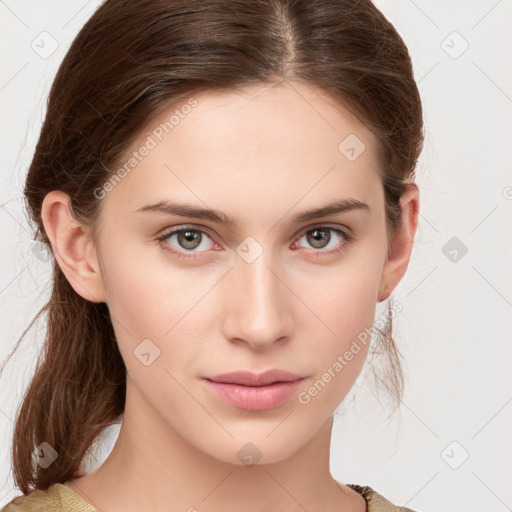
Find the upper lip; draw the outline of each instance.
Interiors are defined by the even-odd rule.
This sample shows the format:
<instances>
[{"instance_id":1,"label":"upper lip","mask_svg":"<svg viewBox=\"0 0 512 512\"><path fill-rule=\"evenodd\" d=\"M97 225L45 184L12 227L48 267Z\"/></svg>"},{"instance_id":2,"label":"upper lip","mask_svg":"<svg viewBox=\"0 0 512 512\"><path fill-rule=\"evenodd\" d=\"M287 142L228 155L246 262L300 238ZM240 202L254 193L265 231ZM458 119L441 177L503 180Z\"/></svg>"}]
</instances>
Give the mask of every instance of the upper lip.
<instances>
[{"instance_id":1,"label":"upper lip","mask_svg":"<svg viewBox=\"0 0 512 512\"><path fill-rule=\"evenodd\" d=\"M285 382L294 381L304 377L282 370L276 369L272 369L258 374L246 371L239 371L204 377L208 380L221 383L231 383L249 386L263 386L278 382Z\"/></svg>"}]
</instances>

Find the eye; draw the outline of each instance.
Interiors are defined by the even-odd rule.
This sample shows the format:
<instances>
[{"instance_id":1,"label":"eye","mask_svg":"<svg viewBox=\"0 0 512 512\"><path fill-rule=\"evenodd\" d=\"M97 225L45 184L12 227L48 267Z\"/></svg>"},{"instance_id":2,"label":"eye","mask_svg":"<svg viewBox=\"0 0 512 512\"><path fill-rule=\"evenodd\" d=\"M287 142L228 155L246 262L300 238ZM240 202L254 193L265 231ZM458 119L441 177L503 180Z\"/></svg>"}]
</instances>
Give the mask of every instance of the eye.
<instances>
[{"instance_id":1,"label":"eye","mask_svg":"<svg viewBox=\"0 0 512 512\"><path fill-rule=\"evenodd\" d=\"M190 257L195 258L196 254L185 254L188 252L203 252L203 250L194 250L198 248L206 250L208 249L208 244L203 243L206 238L212 240L204 230L190 227L183 227L178 229L169 230L160 237L158 239L165 250L174 254L179 257L188 258ZM172 248L168 241L174 237L179 249Z\"/></svg>"},{"instance_id":2,"label":"eye","mask_svg":"<svg viewBox=\"0 0 512 512\"><path fill-rule=\"evenodd\" d=\"M311 252L328 255L343 251L355 236L346 231L336 227L326 226L318 226L306 231L299 240L305 238L308 244L317 250ZM333 238L332 233L336 234Z\"/></svg>"},{"instance_id":3,"label":"eye","mask_svg":"<svg viewBox=\"0 0 512 512\"><path fill-rule=\"evenodd\" d=\"M193 227L181 227L177 229L170 229L157 239L161 244L164 250L173 254L180 258L195 258L199 255L194 253L207 252L209 248L216 245L206 231ZM299 240L305 237L314 250L306 252L316 253L318 256L339 253L344 250L349 243L356 237L349 232L336 227L326 226L318 226L304 232ZM177 248L170 243L173 238L178 245ZM213 242L211 246L204 241L208 239ZM330 250L324 250L334 240ZM341 238L341 242L335 241ZM331 234L337 235L333 238Z\"/></svg>"}]
</instances>

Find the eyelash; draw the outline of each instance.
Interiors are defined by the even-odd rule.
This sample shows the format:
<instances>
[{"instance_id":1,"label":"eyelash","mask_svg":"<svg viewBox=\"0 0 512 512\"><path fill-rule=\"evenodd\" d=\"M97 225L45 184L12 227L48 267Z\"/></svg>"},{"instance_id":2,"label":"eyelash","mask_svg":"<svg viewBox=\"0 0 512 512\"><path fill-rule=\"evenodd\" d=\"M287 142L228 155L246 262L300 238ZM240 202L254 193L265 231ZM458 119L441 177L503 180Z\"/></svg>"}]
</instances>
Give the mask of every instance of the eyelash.
<instances>
[{"instance_id":1,"label":"eyelash","mask_svg":"<svg viewBox=\"0 0 512 512\"><path fill-rule=\"evenodd\" d=\"M318 225L303 231L299 238L302 238L306 233L317 230L329 230L341 236L344 240L335 248L327 251L322 249L314 250L313 248L312 252L317 254L317 256L324 255L331 255L343 252L351 242L355 239L355 235L339 228L327 225ZM212 238L207 231L194 227L185 227L169 230L157 239L164 250L180 258L187 259L196 259L201 252L192 252L188 253L183 251L179 251L171 248L172 247L164 242L174 234L185 231L191 231L207 235L210 238Z\"/></svg>"}]
</instances>

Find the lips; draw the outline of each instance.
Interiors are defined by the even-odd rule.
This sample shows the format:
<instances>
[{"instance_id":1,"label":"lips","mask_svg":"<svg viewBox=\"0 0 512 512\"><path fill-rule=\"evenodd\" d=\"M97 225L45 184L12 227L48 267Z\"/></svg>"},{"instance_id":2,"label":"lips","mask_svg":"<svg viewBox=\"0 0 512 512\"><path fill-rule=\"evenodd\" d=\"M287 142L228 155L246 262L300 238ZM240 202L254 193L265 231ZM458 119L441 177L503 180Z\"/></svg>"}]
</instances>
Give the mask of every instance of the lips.
<instances>
[{"instance_id":1,"label":"lips","mask_svg":"<svg viewBox=\"0 0 512 512\"><path fill-rule=\"evenodd\" d=\"M295 393L305 377L281 370L274 369L259 374L243 371L210 376L204 378L208 388L219 398L235 408L253 411L262 411L275 408L287 400Z\"/></svg>"},{"instance_id":2,"label":"lips","mask_svg":"<svg viewBox=\"0 0 512 512\"><path fill-rule=\"evenodd\" d=\"M206 379L214 382L235 384L247 386L264 386L279 382L290 382L304 378L300 375L295 374L283 370L274 369L258 374L246 371L242 371L227 373L205 377Z\"/></svg>"}]
</instances>

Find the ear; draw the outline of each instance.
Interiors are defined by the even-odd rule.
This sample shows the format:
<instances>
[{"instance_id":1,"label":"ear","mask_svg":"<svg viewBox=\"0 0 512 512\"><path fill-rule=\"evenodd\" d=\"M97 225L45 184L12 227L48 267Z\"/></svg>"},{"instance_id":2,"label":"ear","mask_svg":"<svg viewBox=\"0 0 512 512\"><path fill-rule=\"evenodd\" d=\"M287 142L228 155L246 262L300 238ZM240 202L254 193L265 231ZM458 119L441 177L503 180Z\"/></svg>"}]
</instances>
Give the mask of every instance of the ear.
<instances>
[{"instance_id":1,"label":"ear","mask_svg":"<svg viewBox=\"0 0 512 512\"><path fill-rule=\"evenodd\" d=\"M407 269L409 263L418 221L419 207L419 189L415 183L405 185L407 186L400 199L400 204L402 211L402 218L400 223L393 234L391 245L391 251L384 265L378 296L378 303L387 299L403 277Z\"/></svg>"},{"instance_id":2,"label":"ear","mask_svg":"<svg viewBox=\"0 0 512 512\"><path fill-rule=\"evenodd\" d=\"M51 243L54 256L58 264L75 291L86 300L93 302L106 302L106 296L97 255L97 250L90 235L90 231L76 220L72 212L70 199L69 195L61 191L55 190L48 193L43 200L41 216L45 231Z\"/></svg>"}]
</instances>

